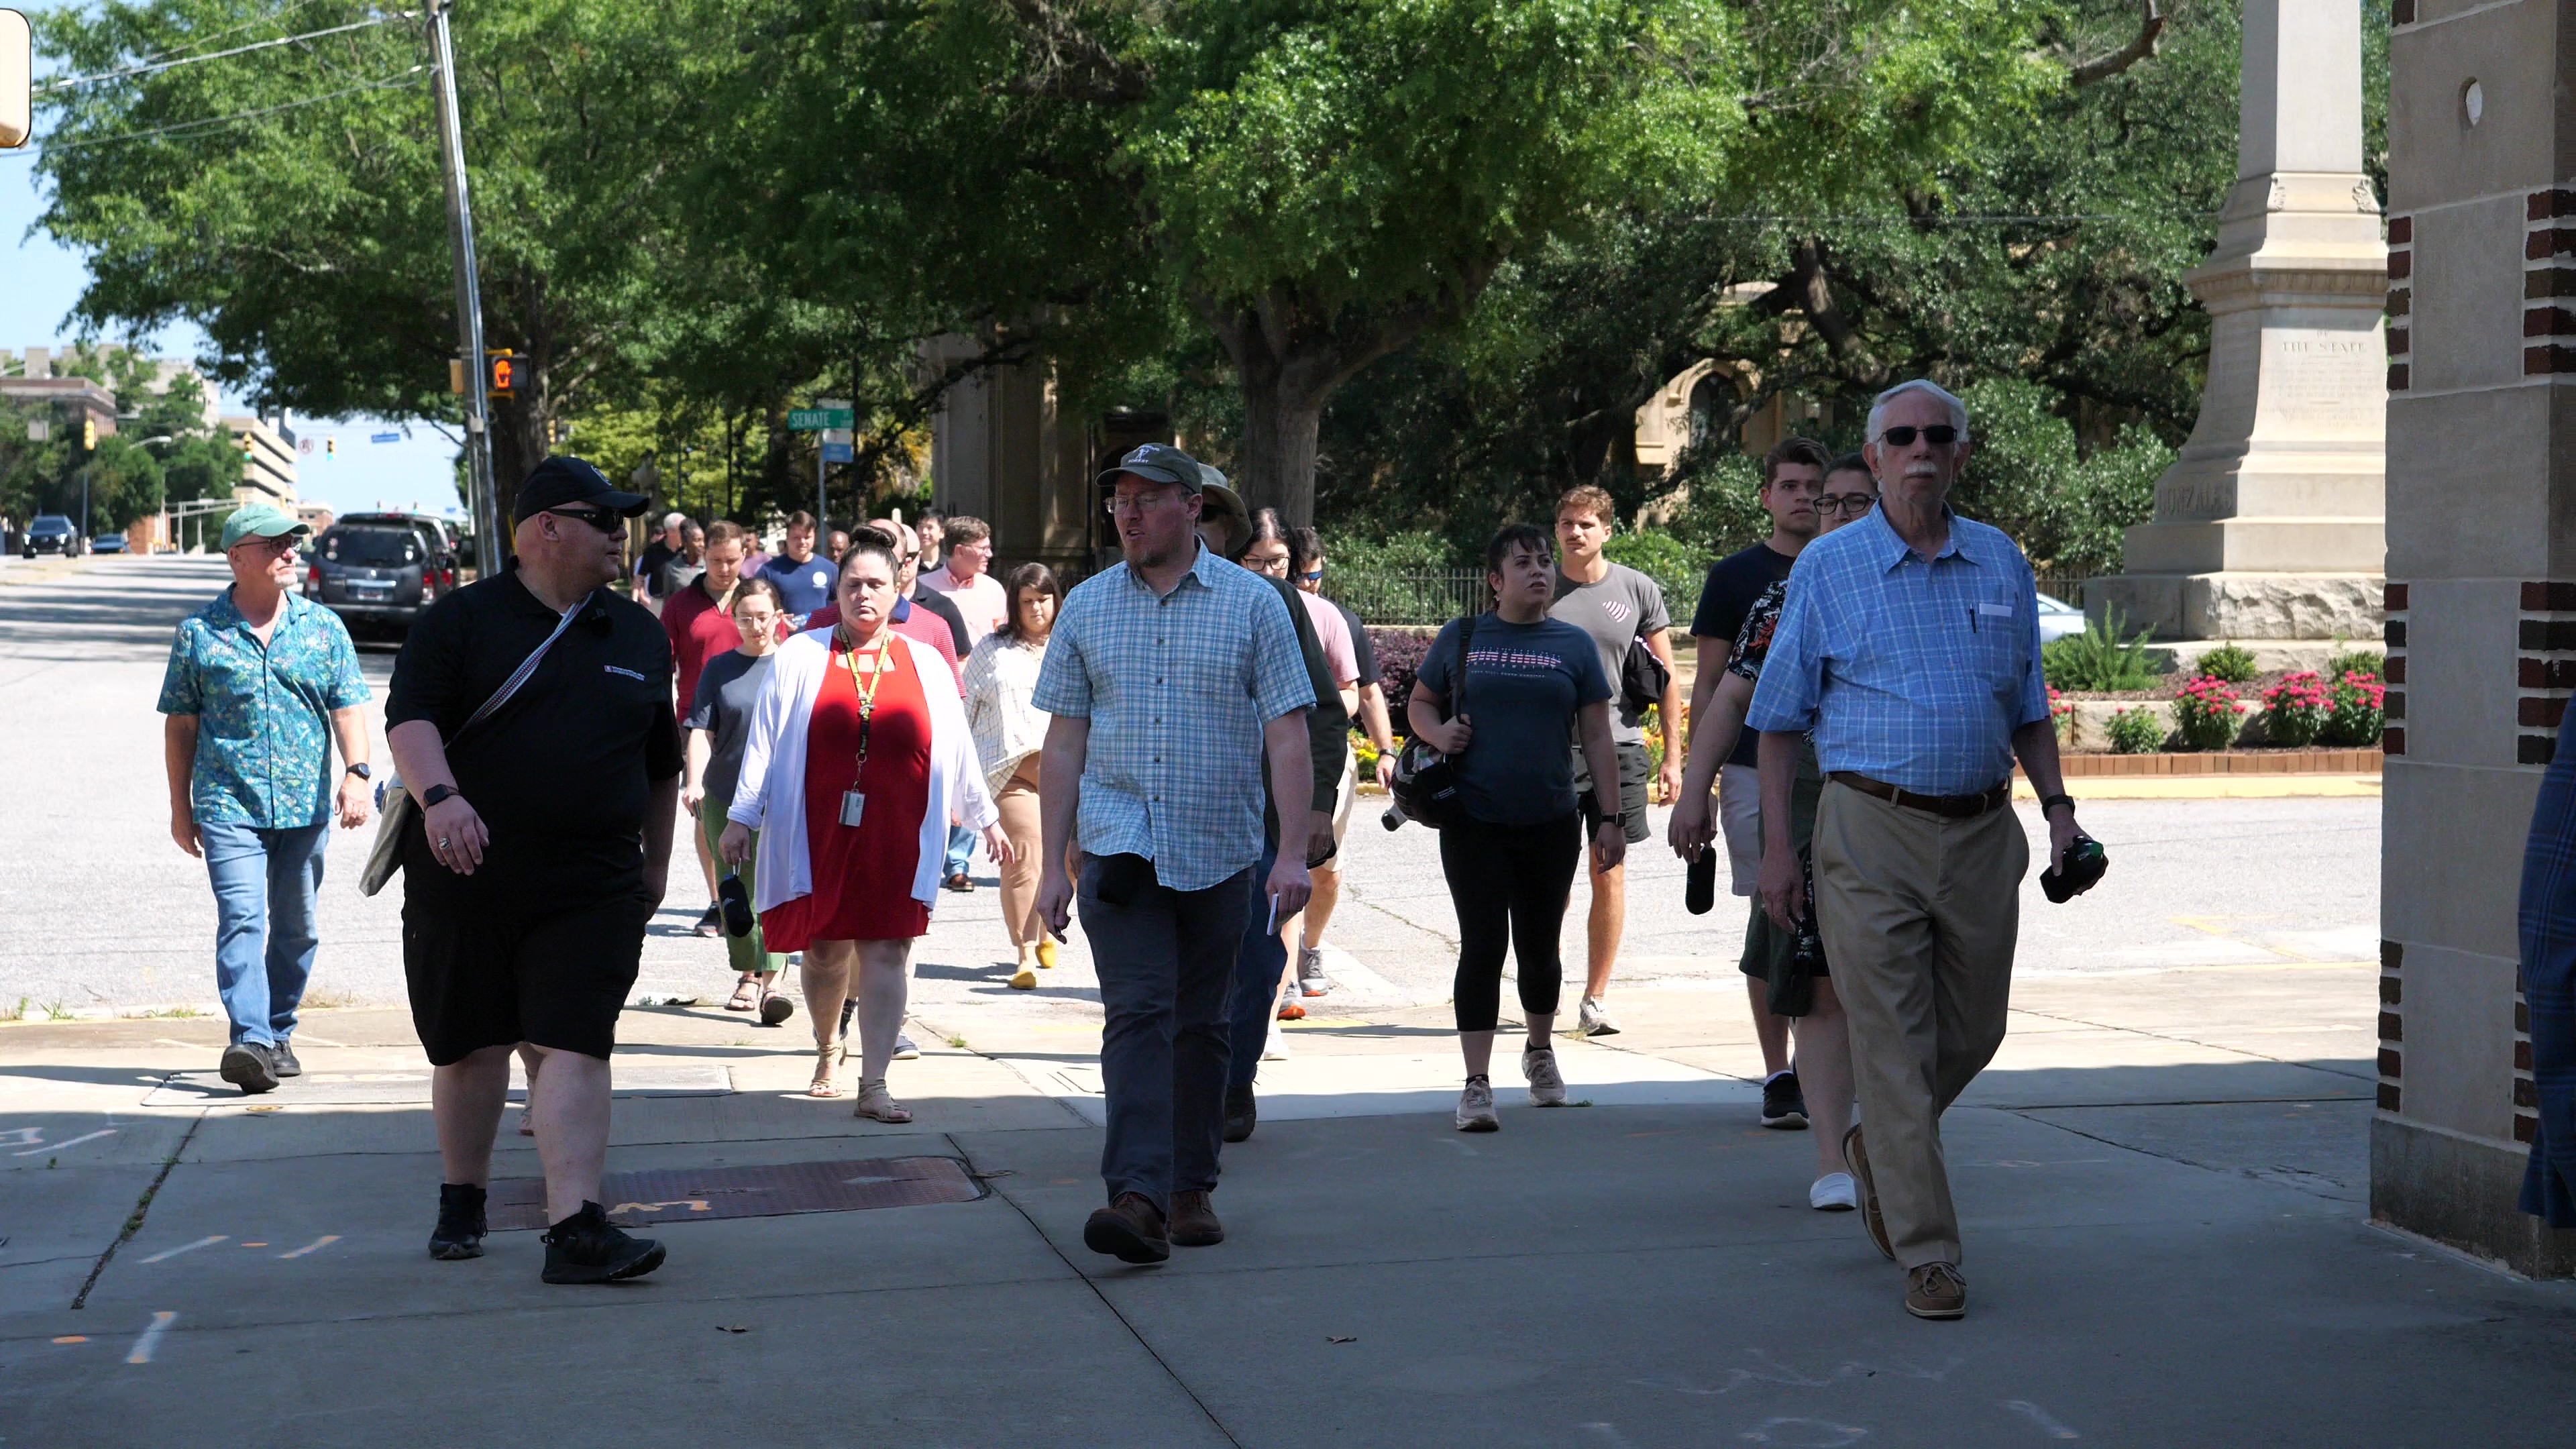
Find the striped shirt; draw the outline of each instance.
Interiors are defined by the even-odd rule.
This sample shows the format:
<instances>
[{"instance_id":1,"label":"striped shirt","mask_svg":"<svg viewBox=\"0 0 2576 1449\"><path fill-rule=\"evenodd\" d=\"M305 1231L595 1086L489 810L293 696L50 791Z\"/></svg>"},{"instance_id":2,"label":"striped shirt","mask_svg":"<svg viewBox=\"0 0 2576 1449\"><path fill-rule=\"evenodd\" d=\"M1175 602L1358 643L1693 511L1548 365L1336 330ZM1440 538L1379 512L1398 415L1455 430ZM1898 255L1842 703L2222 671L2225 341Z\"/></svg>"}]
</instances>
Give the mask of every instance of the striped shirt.
<instances>
[{"instance_id":1,"label":"striped shirt","mask_svg":"<svg viewBox=\"0 0 2576 1449\"><path fill-rule=\"evenodd\" d=\"M1767 732L1811 731L1822 770L1853 772L1924 794L1964 794L1985 791L2006 780L2012 768L2011 734L2020 726L2049 718L2041 667L2034 577L2018 547L2000 530L1951 514L1948 545L1927 563L1875 512L1808 545L1790 574L1782 613L1748 715L1747 728Z\"/></svg>"},{"instance_id":2,"label":"striped shirt","mask_svg":"<svg viewBox=\"0 0 2576 1449\"><path fill-rule=\"evenodd\" d=\"M1200 547L1195 563L1168 595L1158 596L1122 562L1073 588L1052 633L1031 704L1050 714L1091 720L1077 825L1080 848L1094 855L1130 853L1153 859L1159 883L1175 891L1210 888L1257 863L1264 844L1263 729L1267 722L1317 702L1287 607L1270 584Z\"/></svg>"}]
</instances>

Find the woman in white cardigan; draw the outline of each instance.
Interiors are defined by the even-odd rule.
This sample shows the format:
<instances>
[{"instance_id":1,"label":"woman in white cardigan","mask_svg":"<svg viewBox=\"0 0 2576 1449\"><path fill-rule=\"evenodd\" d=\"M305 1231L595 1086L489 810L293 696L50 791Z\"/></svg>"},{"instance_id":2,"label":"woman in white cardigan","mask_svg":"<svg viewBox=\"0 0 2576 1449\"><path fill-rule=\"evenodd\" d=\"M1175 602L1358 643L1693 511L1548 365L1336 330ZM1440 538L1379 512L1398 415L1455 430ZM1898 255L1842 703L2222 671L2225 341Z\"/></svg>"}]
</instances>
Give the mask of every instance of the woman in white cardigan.
<instances>
[{"instance_id":1,"label":"woman in white cardigan","mask_svg":"<svg viewBox=\"0 0 2576 1449\"><path fill-rule=\"evenodd\" d=\"M1001 889L1005 919L1018 959L1008 985L1017 990L1034 990L1037 969L1055 966L1055 944L1035 908L1042 854L1038 786L1040 751L1051 716L1033 706L1032 697L1063 591L1054 573L1043 564L1031 562L1014 567L1003 584L1010 611L1004 623L977 643L963 671L967 713L988 786L994 796L1015 855L1002 871Z\"/></svg>"},{"instance_id":2,"label":"woman in white cardigan","mask_svg":"<svg viewBox=\"0 0 2576 1449\"><path fill-rule=\"evenodd\" d=\"M841 559L836 625L799 634L782 645L754 710L720 852L737 866L749 855L753 830L762 832L752 891L768 950L803 952L802 983L816 1035L818 1057L811 1095L838 1096L834 1067L847 1048L836 1039L843 1000L856 998L862 1065L855 1114L888 1123L911 1120L886 1090L885 1075L906 1006L908 949L927 929L951 821L979 830L997 862L1011 860L948 664L935 651L891 628L897 566L888 547L865 537Z\"/></svg>"}]
</instances>

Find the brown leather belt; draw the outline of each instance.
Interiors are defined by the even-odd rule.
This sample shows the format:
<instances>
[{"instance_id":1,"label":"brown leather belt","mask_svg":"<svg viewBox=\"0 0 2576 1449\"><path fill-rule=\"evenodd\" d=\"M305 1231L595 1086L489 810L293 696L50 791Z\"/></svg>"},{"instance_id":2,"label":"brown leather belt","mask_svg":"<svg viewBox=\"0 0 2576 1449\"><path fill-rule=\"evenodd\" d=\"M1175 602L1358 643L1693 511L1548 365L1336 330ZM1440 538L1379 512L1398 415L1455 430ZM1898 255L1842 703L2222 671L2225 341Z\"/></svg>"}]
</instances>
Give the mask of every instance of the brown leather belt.
<instances>
[{"instance_id":1,"label":"brown leather belt","mask_svg":"<svg viewBox=\"0 0 2576 1449\"><path fill-rule=\"evenodd\" d=\"M1986 792L1962 795L1929 795L1910 791L1869 777L1846 771L1836 771L1829 774L1831 780L1902 807L1921 810L1948 818L1973 818L2008 804L2011 794L2009 778Z\"/></svg>"}]
</instances>

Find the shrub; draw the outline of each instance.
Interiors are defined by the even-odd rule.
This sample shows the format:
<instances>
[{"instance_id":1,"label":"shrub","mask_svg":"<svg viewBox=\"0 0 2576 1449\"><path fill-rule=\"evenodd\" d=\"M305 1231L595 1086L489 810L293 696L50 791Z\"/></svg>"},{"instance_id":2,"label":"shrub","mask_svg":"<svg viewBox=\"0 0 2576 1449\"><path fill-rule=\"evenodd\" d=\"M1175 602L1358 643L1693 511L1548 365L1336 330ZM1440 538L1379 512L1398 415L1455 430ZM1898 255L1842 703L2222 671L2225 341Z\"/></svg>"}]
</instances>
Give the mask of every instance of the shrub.
<instances>
[{"instance_id":1,"label":"shrub","mask_svg":"<svg viewBox=\"0 0 2576 1449\"><path fill-rule=\"evenodd\" d=\"M2319 673L2327 681L2341 681L2347 674L2362 673L2376 680L2384 673L2385 657L2383 652L2369 649L2339 650L2330 656Z\"/></svg>"},{"instance_id":2,"label":"shrub","mask_svg":"<svg viewBox=\"0 0 2576 1449\"><path fill-rule=\"evenodd\" d=\"M2371 746L2379 744L2385 724L2384 687L2373 672L2351 669L2339 675L2328 689L2329 698L2320 737L2327 744L2342 746Z\"/></svg>"},{"instance_id":3,"label":"shrub","mask_svg":"<svg viewBox=\"0 0 2576 1449\"><path fill-rule=\"evenodd\" d=\"M1413 690L1416 674L1437 631L1371 627L1367 631L1380 668L1392 733L1398 740L1411 736L1406 708Z\"/></svg>"},{"instance_id":4,"label":"shrub","mask_svg":"<svg viewBox=\"0 0 2576 1449\"><path fill-rule=\"evenodd\" d=\"M2254 654L2231 642L2202 654L2197 665L2198 673L2233 684L2252 682L2260 674Z\"/></svg>"},{"instance_id":5,"label":"shrub","mask_svg":"<svg viewBox=\"0 0 2576 1449\"><path fill-rule=\"evenodd\" d=\"M2233 742L2240 726L2239 717L2246 709L2226 682L2198 674L2177 688L2175 696L2176 734L2183 750L2222 750Z\"/></svg>"},{"instance_id":6,"label":"shrub","mask_svg":"<svg viewBox=\"0 0 2576 1449\"><path fill-rule=\"evenodd\" d=\"M1660 529L1616 533L1604 546L1604 554L1612 561L1639 571L1656 582L1664 596L1668 613L1685 625L1697 602L1710 557L1702 550Z\"/></svg>"},{"instance_id":7,"label":"shrub","mask_svg":"<svg viewBox=\"0 0 2576 1449\"><path fill-rule=\"evenodd\" d=\"M2156 712L2142 706L2138 708L2115 710L2108 723L2107 733L2113 753L2130 754L2154 752L2161 748L2166 737L2166 727Z\"/></svg>"},{"instance_id":8,"label":"shrub","mask_svg":"<svg viewBox=\"0 0 2576 1449\"><path fill-rule=\"evenodd\" d=\"M2144 628L2131 640L2120 637L2121 620L2117 608L2106 608L2104 618L2088 621L2085 632L2045 644L2041 655L2046 682L2064 690L2107 691L2153 688L2156 678L2145 657L2146 642L2153 630Z\"/></svg>"},{"instance_id":9,"label":"shrub","mask_svg":"<svg viewBox=\"0 0 2576 1449\"><path fill-rule=\"evenodd\" d=\"M2262 694L2265 738L2274 745L2296 748L2314 743L2325 725L2329 706L2328 689L2314 672L2300 671L2289 674Z\"/></svg>"}]
</instances>

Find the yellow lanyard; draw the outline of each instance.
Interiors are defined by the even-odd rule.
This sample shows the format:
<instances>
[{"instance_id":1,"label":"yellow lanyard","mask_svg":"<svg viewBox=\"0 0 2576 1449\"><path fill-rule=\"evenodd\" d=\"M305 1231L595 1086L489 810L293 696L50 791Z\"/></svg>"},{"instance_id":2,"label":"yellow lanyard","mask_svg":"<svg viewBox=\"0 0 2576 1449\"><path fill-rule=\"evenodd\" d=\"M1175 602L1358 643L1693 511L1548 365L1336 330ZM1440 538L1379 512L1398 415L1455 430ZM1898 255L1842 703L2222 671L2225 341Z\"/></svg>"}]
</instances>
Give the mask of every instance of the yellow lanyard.
<instances>
[{"instance_id":1,"label":"yellow lanyard","mask_svg":"<svg viewBox=\"0 0 2576 1449\"><path fill-rule=\"evenodd\" d=\"M870 736L875 695L883 675L889 667L890 631L881 632L875 651L875 659L863 683L857 661L858 646L844 625L836 625L835 642L847 645L842 657L860 697L861 728L857 750L858 767L863 770Z\"/></svg>"}]
</instances>

